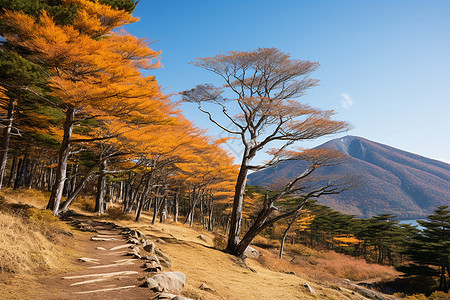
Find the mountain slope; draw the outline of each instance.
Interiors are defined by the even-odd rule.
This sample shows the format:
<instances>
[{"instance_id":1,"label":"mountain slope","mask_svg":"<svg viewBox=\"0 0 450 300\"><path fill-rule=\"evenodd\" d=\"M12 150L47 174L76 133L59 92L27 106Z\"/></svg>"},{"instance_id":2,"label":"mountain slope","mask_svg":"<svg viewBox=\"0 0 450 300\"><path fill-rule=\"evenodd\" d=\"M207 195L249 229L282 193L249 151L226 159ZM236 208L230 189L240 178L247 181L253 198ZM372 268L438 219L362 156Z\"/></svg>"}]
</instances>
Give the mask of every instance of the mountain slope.
<instances>
[{"instance_id":1,"label":"mountain slope","mask_svg":"<svg viewBox=\"0 0 450 300\"><path fill-rule=\"evenodd\" d=\"M427 158L359 137L351 136L332 140L318 147L339 150L350 157L343 165L324 168L317 173L323 175L330 175L335 174L340 175L349 174L361 176L362 185L357 188L344 192L339 195L329 196L320 199L319 203L327 205L334 209L350 214L354 214L360 217L368 217L382 213L390 213L402 218L418 218L430 214L438 205L450 205L450 165L439 161ZM253 185L269 185L278 178L290 178L301 172L305 166L302 162L280 163L276 169L270 168L250 174L248 184Z\"/></svg>"}]
</instances>

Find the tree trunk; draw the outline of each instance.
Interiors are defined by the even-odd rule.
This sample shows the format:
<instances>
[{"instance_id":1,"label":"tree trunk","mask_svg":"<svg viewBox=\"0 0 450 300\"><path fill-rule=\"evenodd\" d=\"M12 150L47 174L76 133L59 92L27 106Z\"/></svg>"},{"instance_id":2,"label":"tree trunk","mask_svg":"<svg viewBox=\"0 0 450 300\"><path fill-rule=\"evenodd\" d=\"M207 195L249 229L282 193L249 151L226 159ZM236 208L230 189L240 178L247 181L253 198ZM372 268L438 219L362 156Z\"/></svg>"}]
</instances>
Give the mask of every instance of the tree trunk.
<instances>
[{"instance_id":1,"label":"tree trunk","mask_svg":"<svg viewBox=\"0 0 450 300\"><path fill-rule=\"evenodd\" d=\"M106 173L105 173L107 166L107 160L105 159L100 163L99 168L99 175L97 183L97 187L96 200L94 212L98 213L100 215L104 214L104 210L106 186Z\"/></svg>"},{"instance_id":2,"label":"tree trunk","mask_svg":"<svg viewBox=\"0 0 450 300\"><path fill-rule=\"evenodd\" d=\"M144 207L145 202L148 198L149 191L152 178L152 173L154 172L151 172L148 176L148 178L145 185L144 190L139 201L139 203L138 208L136 212L136 216L135 221L138 222L139 222L141 215L142 211Z\"/></svg>"},{"instance_id":3,"label":"tree trunk","mask_svg":"<svg viewBox=\"0 0 450 300\"><path fill-rule=\"evenodd\" d=\"M70 150L74 120L75 114L74 116L75 111L73 107L69 107L66 111L66 119L64 125L64 134L62 143L59 151L58 160L58 165L56 169L56 174L55 183L53 186L50 198L48 204L46 208L52 210L55 217L58 213L64 185L66 179L66 175L68 158L70 154Z\"/></svg>"},{"instance_id":4,"label":"tree trunk","mask_svg":"<svg viewBox=\"0 0 450 300\"><path fill-rule=\"evenodd\" d=\"M84 186L89 180L92 175L93 170L92 172L93 167L91 170L89 170L83 179L78 185L68 198L60 205L60 212L62 213L66 213L68 209L69 206L72 202L77 196L80 193Z\"/></svg>"},{"instance_id":5,"label":"tree trunk","mask_svg":"<svg viewBox=\"0 0 450 300\"><path fill-rule=\"evenodd\" d=\"M284 232L282 238L280 250L279 254L279 258L282 258L286 237L288 232L295 221L296 219L296 217L295 217L289 222L288 226Z\"/></svg>"},{"instance_id":6,"label":"tree trunk","mask_svg":"<svg viewBox=\"0 0 450 300\"><path fill-rule=\"evenodd\" d=\"M248 169L249 159L247 153L244 153L244 155L235 187L235 191L232 210L230 220L230 224L229 229L227 246L226 251L231 254L237 254L238 247L239 241L239 237L241 229L243 198L245 191Z\"/></svg>"},{"instance_id":7,"label":"tree trunk","mask_svg":"<svg viewBox=\"0 0 450 300\"><path fill-rule=\"evenodd\" d=\"M3 181L5 173L6 166L8 153L9 149L10 138L13 121L14 115L14 110L15 102L14 100L10 98L8 107L7 116L7 117L5 121L3 132L2 142L0 152L0 190L2 187Z\"/></svg>"},{"instance_id":8,"label":"tree trunk","mask_svg":"<svg viewBox=\"0 0 450 300\"><path fill-rule=\"evenodd\" d=\"M14 183L14 189L17 189L21 187L25 184L25 181L26 171L28 163L28 153L26 153L24 157L24 158L19 161L19 167L18 165L17 175L16 179Z\"/></svg>"},{"instance_id":9,"label":"tree trunk","mask_svg":"<svg viewBox=\"0 0 450 300\"><path fill-rule=\"evenodd\" d=\"M16 176L17 156L14 156L13 159L11 167L10 175L8 181L7 186L10 187L15 179Z\"/></svg>"},{"instance_id":10,"label":"tree trunk","mask_svg":"<svg viewBox=\"0 0 450 300\"><path fill-rule=\"evenodd\" d=\"M152 224L155 224L156 222L156 220L159 209L160 203L159 205L160 200L159 202L157 195L154 199L154 211L152 219Z\"/></svg>"},{"instance_id":11,"label":"tree trunk","mask_svg":"<svg viewBox=\"0 0 450 300\"><path fill-rule=\"evenodd\" d=\"M36 175L38 165L37 161L34 161L31 165L30 169L29 167L27 182L26 183L27 188L31 189L32 188L32 184Z\"/></svg>"},{"instance_id":12,"label":"tree trunk","mask_svg":"<svg viewBox=\"0 0 450 300\"><path fill-rule=\"evenodd\" d=\"M174 197L174 222L177 223L178 221L179 205L179 193L175 193L177 194Z\"/></svg>"},{"instance_id":13,"label":"tree trunk","mask_svg":"<svg viewBox=\"0 0 450 300\"><path fill-rule=\"evenodd\" d=\"M213 231L213 196L211 193L209 196L209 206L208 213L209 211L208 226L208 230Z\"/></svg>"},{"instance_id":14,"label":"tree trunk","mask_svg":"<svg viewBox=\"0 0 450 300\"><path fill-rule=\"evenodd\" d=\"M163 206L160 213L160 223L165 223L165 221L167 217L167 199L165 196L162 203Z\"/></svg>"}]
</instances>

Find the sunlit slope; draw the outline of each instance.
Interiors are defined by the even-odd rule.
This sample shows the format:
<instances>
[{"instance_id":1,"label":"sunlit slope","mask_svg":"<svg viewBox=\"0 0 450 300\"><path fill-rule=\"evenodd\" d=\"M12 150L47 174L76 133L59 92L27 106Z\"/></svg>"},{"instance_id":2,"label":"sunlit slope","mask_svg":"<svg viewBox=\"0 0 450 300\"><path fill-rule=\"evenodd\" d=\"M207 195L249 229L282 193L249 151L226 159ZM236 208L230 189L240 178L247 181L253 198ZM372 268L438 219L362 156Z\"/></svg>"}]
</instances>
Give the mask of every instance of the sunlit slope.
<instances>
[{"instance_id":1,"label":"sunlit slope","mask_svg":"<svg viewBox=\"0 0 450 300\"><path fill-rule=\"evenodd\" d=\"M359 137L351 136L332 140L318 147L338 150L348 155L349 159L342 165L324 168L317 173L321 175L343 174L360 175L362 184L358 187L338 195L321 198L319 202L337 210L362 217L368 217L382 213L390 213L402 218L418 218L432 213L433 209L440 205L448 205L450 200L450 164L427 158ZM249 185L269 185L279 178L289 178L302 171L305 165L300 162L291 162L278 165L275 171L272 167L249 175Z\"/></svg>"}]
</instances>

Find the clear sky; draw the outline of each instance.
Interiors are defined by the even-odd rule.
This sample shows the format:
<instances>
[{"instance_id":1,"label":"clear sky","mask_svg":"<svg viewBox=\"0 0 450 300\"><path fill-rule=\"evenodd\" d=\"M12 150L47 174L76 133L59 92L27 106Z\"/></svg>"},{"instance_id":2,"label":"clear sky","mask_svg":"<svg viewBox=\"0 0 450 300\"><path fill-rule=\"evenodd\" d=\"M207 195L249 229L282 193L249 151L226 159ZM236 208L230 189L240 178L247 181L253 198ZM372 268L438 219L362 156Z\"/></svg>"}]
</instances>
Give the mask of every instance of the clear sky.
<instances>
[{"instance_id":1,"label":"clear sky","mask_svg":"<svg viewBox=\"0 0 450 300\"><path fill-rule=\"evenodd\" d=\"M162 51L162 63L165 67L152 72L166 93L174 94L173 99L178 100L177 92L193 88L196 84L218 82L214 74L188 64L196 57L212 56L231 50L251 50L260 47L276 47L296 58L320 62L321 66L311 77L320 80L320 85L312 89L301 101L316 107L335 110L337 114L334 118L350 122L354 128L347 134L359 136L421 155L450 163L450 1L426 0L328 1L282 0L276 1L258 0L225 1L175 0L155 1L141 0L134 15L140 17L140 21L125 28L131 33L155 42L150 47ZM209 135L222 135L192 104L183 104L182 108L187 118L201 128L210 128ZM332 137L301 145L307 147L317 146Z\"/></svg>"}]
</instances>

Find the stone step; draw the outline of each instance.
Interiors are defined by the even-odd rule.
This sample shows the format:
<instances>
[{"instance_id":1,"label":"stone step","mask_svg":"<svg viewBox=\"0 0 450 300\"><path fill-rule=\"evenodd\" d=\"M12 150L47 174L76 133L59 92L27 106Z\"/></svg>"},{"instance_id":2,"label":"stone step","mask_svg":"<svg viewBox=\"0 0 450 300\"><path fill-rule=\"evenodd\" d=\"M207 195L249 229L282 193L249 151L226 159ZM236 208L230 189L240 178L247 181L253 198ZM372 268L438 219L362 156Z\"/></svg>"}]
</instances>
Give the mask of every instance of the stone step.
<instances>
[{"instance_id":1,"label":"stone step","mask_svg":"<svg viewBox=\"0 0 450 300\"><path fill-rule=\"evenodd\" d=\"M93 269L104 268L114 267L128 265L134 265L134 262L130 261L124 261L126 262L115 263L106 265L102 265L89 267L89 269Z\"/></svg>"},{"instance_id":2,"label":"stone step","mask_svg":"<svg viewBox=\"0 0 450 300\"><path fill-rule=\"evenodd\" d=\"M62 278L64 279L77 279L93 277L108 277L123 276L127 275L138 274L138 272L136 271L122 271L118 272L105 273L95 274L90 274L82 275L68 276Z\"/></svg>"},{"instance_id":3,"label":"stone step","mask_svg":"<svg viewBox=\"0 0 450 300\"><path fill-rule=\"evenodd\" d=\"M70 286L75 286L80 285L93 283L105 281L111 279L111 277L103 277L105 278L100 278L88 280L84 281L71 284Z\"/></svg>"},{"instance_id":4,"label":"stone step","mask_svg":"<svg viewBox=\"0 0 450 300\"><path fill-rule=\"evenodd\" d=\"M125 245L121 245L113 247L110 249L108 250L113 251L121 249L128 248L132 247L132 245L128 244L123 244Z\"/></svg>"},{"instance_id":5,"label":"stone step","mask_svg":"<svg viewBox=\"0 0 450 300\"><path fill-rule=\"evenodd\" d=\"M110 288L100 289L96 290L88 291L77 292L76 294L86 294L91 293L104 292L118 290L133 288L138 287L135 285L131 286L127 286L121 287Z\"/></svg>"}]
</instances>

